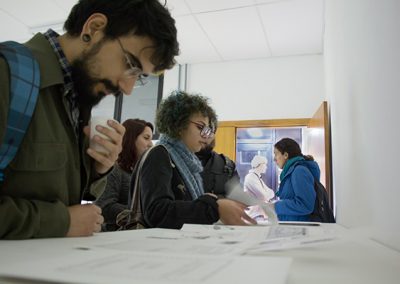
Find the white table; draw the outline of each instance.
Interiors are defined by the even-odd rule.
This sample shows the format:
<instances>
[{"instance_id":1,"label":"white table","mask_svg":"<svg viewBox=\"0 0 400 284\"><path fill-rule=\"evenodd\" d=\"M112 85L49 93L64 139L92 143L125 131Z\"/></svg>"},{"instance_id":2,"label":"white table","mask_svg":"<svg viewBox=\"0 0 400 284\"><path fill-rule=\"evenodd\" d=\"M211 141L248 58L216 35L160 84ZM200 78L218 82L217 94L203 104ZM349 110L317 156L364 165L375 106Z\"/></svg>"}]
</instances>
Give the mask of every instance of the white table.
<instances>
[{"instance_id":1,"label":"white table","mask_svg":"<svg viewBox=\"0 0 400 284\"><path fill-rule=\"evenodd\" d=\"M400 283L400 253L365 237L356 230L348 230L336 224L324 224L319 227L304 227L311 231L325 230L337 236L337 240L312 244L300 247L277 251L267 251L253 255L248 255L248 248L264 240L268 231L267 227L248 227L200 226L197 232L158 229L98 234L94 237L82 238L66 238L18 241L0 241L0 283L43 283L43 280L34 282L39 278L55 281L60 279L69 283L108 283L115 276L113 283L252 283L257 280L266 283L284 283L287 275L286 283L306 284L315 283L331 284L348 283L356 284L381 283ZM126 278L118 278L121 274L118 261L129 265L121 270ZM20 279L10 279L4 275L17 275L25 277L27 281ZM133 270L146 265L153 267L142 267L136 275ZM146 272L146 277L142 278L137 274ZM175 273L166 273L175 270ZM110 279L105 279L106 274Z\"/></svg>"}]
</instances>

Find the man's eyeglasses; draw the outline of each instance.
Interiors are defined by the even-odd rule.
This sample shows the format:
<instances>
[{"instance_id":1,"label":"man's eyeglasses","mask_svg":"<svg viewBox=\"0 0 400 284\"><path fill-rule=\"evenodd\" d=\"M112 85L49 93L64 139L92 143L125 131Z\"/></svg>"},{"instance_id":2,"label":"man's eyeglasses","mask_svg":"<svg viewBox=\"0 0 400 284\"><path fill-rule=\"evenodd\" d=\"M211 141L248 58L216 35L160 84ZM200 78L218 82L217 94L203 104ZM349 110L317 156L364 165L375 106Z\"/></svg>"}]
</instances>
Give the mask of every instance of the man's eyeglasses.
<instances>
[{"instance_id":1,"label":"man's eyeglasses","mask_svg":"<svg viewBox=\"0 0 400 284\"><path fill-rule=\"evenodd\" d=\"M143 73L140 62L135 56L130 53L126 51L121 42L120 39L116 38L124 54L126 61L127 65L127 69L124 73L124 77L128 79L136 79L135 87L145 86L148 82L148 78L147 80L148 75ZM135 61L135 64L131 63Z\"/></svg>"},{"instance_id":2,"label":"man's eyeglasses","mask_svg":"<svg viewBox=\"0 0 400 284\"><path fill-rule=\"evenodd\" d=\"M213 129L208 126L201 124L196 122L190 121L191 123L195 124L200 131L200 133L201 137L206 138L210 138L214 136L214 132Z\"/></svg>"}]
</instances>

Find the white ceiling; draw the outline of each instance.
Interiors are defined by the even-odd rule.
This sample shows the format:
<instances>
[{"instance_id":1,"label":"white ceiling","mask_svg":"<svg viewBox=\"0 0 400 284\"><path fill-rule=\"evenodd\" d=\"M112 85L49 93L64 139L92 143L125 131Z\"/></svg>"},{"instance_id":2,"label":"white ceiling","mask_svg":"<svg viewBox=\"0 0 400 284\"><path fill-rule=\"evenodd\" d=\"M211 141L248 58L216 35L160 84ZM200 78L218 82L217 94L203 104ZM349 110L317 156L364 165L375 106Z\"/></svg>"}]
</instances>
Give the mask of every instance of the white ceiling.
<instances>
[{"instance_id":1,"label":"white ceiling","mask_svg":"<svg viewBox=\"0 0 400 284\"><path fill-rule=\"evenodd\" d=\"M177 59L180 64L189 63L215 62L262 58L280 56L287 56L311 54L321 54L323 50L324 16L324 0L167 0L168 6L177 23L178 39L180 43L181 53ZM0 41L13 40L23 42L30 38L33 33L46 30L50 27L60 32L64 21L76 0L0 0ZM165 0L160 0L163 4Z\"/></svg>"}]
</instances>

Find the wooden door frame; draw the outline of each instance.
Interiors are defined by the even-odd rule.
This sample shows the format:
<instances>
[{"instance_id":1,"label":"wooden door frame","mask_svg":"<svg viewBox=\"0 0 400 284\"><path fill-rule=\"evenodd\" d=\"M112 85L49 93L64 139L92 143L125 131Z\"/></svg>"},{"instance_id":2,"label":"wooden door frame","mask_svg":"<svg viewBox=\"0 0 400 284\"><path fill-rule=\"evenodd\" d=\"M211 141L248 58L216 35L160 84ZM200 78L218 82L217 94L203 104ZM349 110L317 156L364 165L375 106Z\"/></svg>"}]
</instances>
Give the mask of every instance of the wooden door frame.
<instances>
[{"instance_id":1,"label":"wooden door frame","mask_svg":"<svg viewBox=\"0 0 400 284\"><path fill-rule=\"evenodd\" d=\"M252 120L230 121L221 121L218 123L218 127L234 127L238 128L245 127L296 127L307 126L310 120L310 118L300 118L298 119L284 119L262 120Z\"/></svg>"},{"instance_id":2,"label":"wooden door frame","mask_svg":"<svg viewBox=\"0 0 400 284\"><path fill-rule=\"evenodd\" d=\"M252 120L230 121L220 121L218 124L218 130L216 134L216 140L215 151L226 155L230 158L235 161L236 159L236 132L237 128L255 127L275 127L273 128L282 127L306 127L310 120L309 118L301 118L297 119L285 119L263 120ZM221 145L221 141L224 141L228 145ZM231 141L227 140L230 135L234 135L232 136ZM226 134L224 130L228 130ZM225 148L229 148L228 150Z\"/></svg>"}]
</instances>

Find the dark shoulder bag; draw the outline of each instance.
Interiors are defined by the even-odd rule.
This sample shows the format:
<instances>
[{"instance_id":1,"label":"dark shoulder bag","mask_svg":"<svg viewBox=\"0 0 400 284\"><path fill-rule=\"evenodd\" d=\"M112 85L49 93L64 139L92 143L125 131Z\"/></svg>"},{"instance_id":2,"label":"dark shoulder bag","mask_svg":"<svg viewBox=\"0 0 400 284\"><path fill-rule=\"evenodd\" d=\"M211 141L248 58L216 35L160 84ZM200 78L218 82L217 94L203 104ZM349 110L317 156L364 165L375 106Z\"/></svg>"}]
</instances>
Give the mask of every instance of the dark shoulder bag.
<instances>
[{"instance_id":1,"label":"dark shoulder bag","mask_svg":"<svg viewBox=\"0 0 400 284\"><path fill-rule=\"evenodd\" d=\"M315 179L314 180L314 189L316 193L316 197L314 209L313 211L310 215L310 221L326 223L335 223L335 219L331 208L330 208L328 196L327 192L325 188L322 183Z\"/></svg>"},{"instance_id":2,"label":"dark shoulder bag","mask_svg":"<svg viewBox=\"0 0 400 284\"><path fill-rule=\"evenodd\" d=\"M313 212L310 215L310 221L314 222L329 223L335 223L335 220L332 209L330 208L328 195L326 190L322 183L314 177L314 190L316 194Z\"/></svg>"},{"instance_id":3,"label":"dark shoulder bag","mask_svg":"<svg viewBox=\"0 0 400 284\"><path fill-rule=\"evenodd\" d=\"M134 170L135 176L135 180L133 190L132 189L133 194L130 205L130 208L124 210L118 214L117 218L116 223L119 227L118 230L126 230L143 229L147 228L144 219L144 212L142 211L141 200L141 189L140 185L141 179L141 170L144 163L149 153L156 147L165 147L162 145L157 145L150 148L142 155L140 159L136 165ZM170 158L171 166L173 164Z\"/></svg>"}]
</instances>

